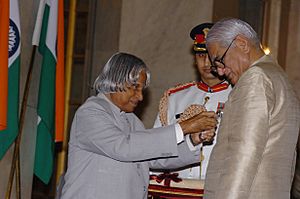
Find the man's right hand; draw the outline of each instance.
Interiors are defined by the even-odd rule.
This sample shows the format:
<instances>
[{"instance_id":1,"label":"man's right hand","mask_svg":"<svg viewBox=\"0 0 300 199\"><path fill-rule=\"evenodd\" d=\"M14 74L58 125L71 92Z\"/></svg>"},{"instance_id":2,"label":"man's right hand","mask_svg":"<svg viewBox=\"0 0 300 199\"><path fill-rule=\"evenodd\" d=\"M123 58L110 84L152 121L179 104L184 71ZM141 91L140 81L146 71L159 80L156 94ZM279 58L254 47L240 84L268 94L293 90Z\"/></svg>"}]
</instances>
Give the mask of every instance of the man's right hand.
<instances>
[{"instance_id":1,"label":"man's right hand","mask_svg":"<svg viewBox=\"0 0 300 199\"><path fill-rule=\"evenodd\" d=\"M206 112L201 112L201 113L193 117L179 123L181 127L184 134L184 135L189 134L200 132L213 129L217 126L217 116L215 112L211 111L204 111Z\"/></svg>"}]
</instances>

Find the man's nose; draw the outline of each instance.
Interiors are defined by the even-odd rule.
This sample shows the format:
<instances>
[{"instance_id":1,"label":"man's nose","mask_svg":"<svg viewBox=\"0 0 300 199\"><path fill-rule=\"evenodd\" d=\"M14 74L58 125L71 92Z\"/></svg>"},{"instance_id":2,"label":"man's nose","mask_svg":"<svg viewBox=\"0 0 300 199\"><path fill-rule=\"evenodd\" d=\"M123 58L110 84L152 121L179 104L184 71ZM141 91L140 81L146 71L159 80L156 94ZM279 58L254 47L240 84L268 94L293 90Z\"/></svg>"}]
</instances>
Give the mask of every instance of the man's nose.
<instances>
[{"instance_id":1,"label":"man's nose","mask_svg":"<svg viewBox=\"0 0 300 199\"><path fill-rule=\"evenodd\" d=\"M141 101L143 100L143 91L141 90L137 90L136 92L136 96L140 102Z\"/></svg>"},{"instance_id":2,"label":"man's nose","mask_svg":"<svg viewBox=\"0 0 300 199\"><path fill-rule=\"evenodd\" d=\"M211 66L211 62L209 58L208 53L205 57L205 66Z\"/></svg>"},{"instance_id":3,"label":"man's nose","mask_svg":"<svg viewBox=\"0 0 300 199\"><path fill-rule=\"evenodd\" d=\"M225 68L223 68L217 67L217 71L218 75L223 76L225 73Z\"/></svg>"}]
</instances>

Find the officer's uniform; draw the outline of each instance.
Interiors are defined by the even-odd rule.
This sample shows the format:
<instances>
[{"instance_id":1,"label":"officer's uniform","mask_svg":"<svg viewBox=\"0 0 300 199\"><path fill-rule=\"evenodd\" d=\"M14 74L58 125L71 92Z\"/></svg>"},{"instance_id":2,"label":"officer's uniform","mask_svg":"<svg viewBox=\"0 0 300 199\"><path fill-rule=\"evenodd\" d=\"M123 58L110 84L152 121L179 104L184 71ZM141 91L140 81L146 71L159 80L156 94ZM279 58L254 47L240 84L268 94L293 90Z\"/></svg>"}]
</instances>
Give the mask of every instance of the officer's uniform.
<instances>
[{"instance_id":1,"label":"officer's uniform","mask_svg":"<svg viewBox=\"0 0 300 199\"><path fill-rule=\"evenodd\" d=\"M167 92L169 94L168 98L167 113L167 123L172 124L176 123L179 119L181 114L183 113L186 108L193 104L198 104L203 105L205 102L205 107L207 111L222 112L225 103L231 90L231 86L225 81L219 84L212 87L207 86L204 82L193 82L189 83L169 89ZM202 151L204 158L201 163L201 179L205 179L206 170L210 154L212 149L216 142L217 131L213 141L209 143L205 143L203 147L202 146ZM198 179L200 178L200 167L199 166L179 171L179 177L183 178ZM154 125L154 127L158 127L163 125L161 121L160 116L158 115Z\"/></svg>"},{"instance_id":2,"label":"officer's uniform","mask_svg":"<svg viewBox=\"0 0 300 199\"><path fill-rule=\"evenodd\" d=\"M201 81L199 82L192 82L180 85L169 89L165 92L164 96L161 100L160 105L160 111L155 122L154 127L157 127L175 123L179 120L181 115L189 106L193 104L204 105L207 111L213 111L217 112L221 115L225 103L232 88L230 84L226 80L212 87L210 87ZM216 135L212 141L208 143L204 143L199 145L201 148L203 154L201 164L201 177L200 174L200 166L193 167L178 171L181 178L198 179L204 179L208 162L212 149L216 142L218 128L217 127ZM207 53L205 42L205 38L208 31L213 24L207 23L196 26L191 32L190 35L194 41L194 45L193 47L194 53ZM188 135L185 140L189 139Z\"/></svg>"}]
</instances>

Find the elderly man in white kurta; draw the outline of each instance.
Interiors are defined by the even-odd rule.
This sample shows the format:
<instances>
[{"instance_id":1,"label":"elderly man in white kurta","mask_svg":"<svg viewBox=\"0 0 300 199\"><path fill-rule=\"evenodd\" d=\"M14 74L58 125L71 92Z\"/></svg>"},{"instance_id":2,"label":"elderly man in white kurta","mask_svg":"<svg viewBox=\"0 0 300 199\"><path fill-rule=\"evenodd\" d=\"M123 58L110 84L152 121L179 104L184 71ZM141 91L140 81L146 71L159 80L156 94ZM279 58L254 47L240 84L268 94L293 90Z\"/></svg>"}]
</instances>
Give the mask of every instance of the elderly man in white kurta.
<instances>
[{"instance_id":1,"label":"elderly man in white kurta","mask_svg":"<svg viewBox=\"0 0 300 199\"><path fill-rule=\"evenodd\" d=\"M226 104L218 135L218 141L212 152L208 168L204 195L204 199L289 199L296 157L296 145L299 131L300 111L299 102L283 70L271 56L264 54L256 33L249 24L238 19L225 19L216 23L208 33L207 42L208 51L212 61L212 68L220 75L224 75L234 86Z\"/></svg>"}]
</instances>

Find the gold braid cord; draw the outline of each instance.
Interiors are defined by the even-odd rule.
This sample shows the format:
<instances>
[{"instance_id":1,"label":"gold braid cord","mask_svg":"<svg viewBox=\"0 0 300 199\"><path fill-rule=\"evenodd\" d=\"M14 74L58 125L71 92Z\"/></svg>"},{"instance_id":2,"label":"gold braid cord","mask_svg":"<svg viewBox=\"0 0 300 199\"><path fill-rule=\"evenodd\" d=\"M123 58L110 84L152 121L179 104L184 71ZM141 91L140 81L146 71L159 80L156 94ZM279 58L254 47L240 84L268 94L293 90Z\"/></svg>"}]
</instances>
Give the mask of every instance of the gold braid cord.
<instances>
[{"instance_id":1,"label":"gold braid cord","mask_svg":"<svg viewBox=\"0 0 300 199\"><path fill-rule=\"evenodd\" d=\"M193 117L198 114L204 111L206 111L206 109L203 105L197 104L193 104L191 105L185 109L183 113L181 115L178 121L178 123L186 120Z\"/></svg>"},{"instance_id":2,"label":"gold braid cord","mask_svg":"<svg viewBox=\"0 0 300 199\"><path fill-rule=\"evenodd\" d=\"M178 89L180 90L181 88L184 89L189 87L195 84L195 82L190 82L188 83L179 85L171 88L165 91L160 101L159 106L159 116L162 126L166 126L169 125L168 122L168 105L169 97L172 92L172 91L176 91ZM204 106L199 104L192 104L184 110L178 121L179 122L184 121L206 110Z\"/></svg>"},{"instance_id":3,"label":"gold braid cord","mask_svg":"<svg viewBox=\"0 0 300 199\"><path fill-rule=\"evenodd\" d=\"M170 90L168 90L164 92L163 96L160 100L159 107L159 116L162 126L167 126L168 124L168 113L167 115L168 109L168 101L169 93L168 91Z\"/></svg>"}]
</instances>

